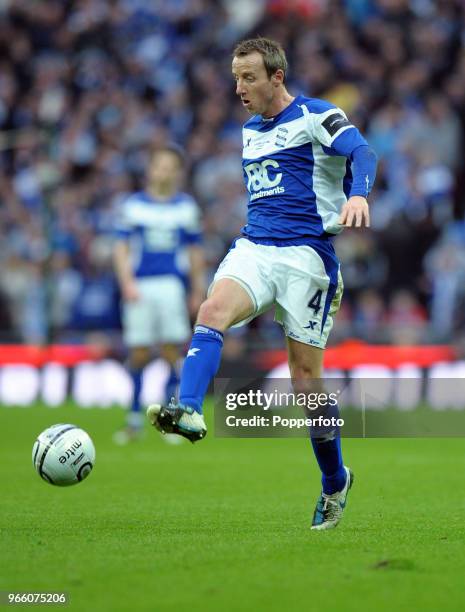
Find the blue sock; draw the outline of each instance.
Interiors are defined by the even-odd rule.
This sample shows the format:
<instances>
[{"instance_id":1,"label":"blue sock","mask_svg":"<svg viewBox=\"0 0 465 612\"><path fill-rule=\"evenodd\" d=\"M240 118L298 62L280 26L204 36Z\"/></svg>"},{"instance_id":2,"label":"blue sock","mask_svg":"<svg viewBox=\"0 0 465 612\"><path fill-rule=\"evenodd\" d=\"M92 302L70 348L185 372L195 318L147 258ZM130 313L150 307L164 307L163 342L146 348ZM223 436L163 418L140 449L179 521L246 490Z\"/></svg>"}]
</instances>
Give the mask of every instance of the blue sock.
<instances>
[{"instance_id":1,"label":"blue sock","mask_svg":"<svg viewBox=\"0 0 465 612\"><path fill-rule=\"evenodd\" d=\"M210 382L218 370L220 362L221 352L223 344L223 334L215 329L202 325L196 325L189 350L184 361L181 377L179 397L180 403L194 408L198 413L202 414L202 404Z\"/></svg>"},{"instance_id":2,"label":"blue sock","mask_svg":"<svg viewBox=\"0 0 465 612\"><path fill-rule=\"evenodd\" d=\"M342 490L346 481L346 472L342 461L341 442L340 437L337 432L332 440L325 437L319 438L311 437L312 446L322 474L322 486L324 494L332 494Z\"/></svg>"},{"instance_id":3,"label":"blue sock","mask_svg":"<svg viewBox=\"0 0 465 612\"><path fill-rule=\"evenodd\" d=\"M322 486L324 494L332 494L342 490L346 481L346 472L344 466L342 457L340 433L339 428L321 427L311 429L311 441L315 456L322 473ZM329 417L333 416L337 418L339 414L337 405L330 408L329 414L327 412L322 416Z\"/></svg>"},{"instance_id":4,"label":"blue sock","mask_svg":"<svg viewBox=\"0 0 465 612\"><path fill-rule=\"evenodd\" d=\"M141 402L142 380L142 369L131 369L129 371L133 384L133 390L131 408L127 418L128 425L136 429L142 425L142 420L140 412L141 410Z\"/></svg>"},{"instance_id":5,"label":"blue sock","mask_svg":"<svg viewBox=\"0 0 465 612\"><path fill-rule=\"evenodd\" d=\"M179 382L179 377L177 371L175 367L171 365L170 368L170 373L165 385L165 403L168 404L173 397L176 398L177 393L177 389Z\"/></svg>"}]
</instances>

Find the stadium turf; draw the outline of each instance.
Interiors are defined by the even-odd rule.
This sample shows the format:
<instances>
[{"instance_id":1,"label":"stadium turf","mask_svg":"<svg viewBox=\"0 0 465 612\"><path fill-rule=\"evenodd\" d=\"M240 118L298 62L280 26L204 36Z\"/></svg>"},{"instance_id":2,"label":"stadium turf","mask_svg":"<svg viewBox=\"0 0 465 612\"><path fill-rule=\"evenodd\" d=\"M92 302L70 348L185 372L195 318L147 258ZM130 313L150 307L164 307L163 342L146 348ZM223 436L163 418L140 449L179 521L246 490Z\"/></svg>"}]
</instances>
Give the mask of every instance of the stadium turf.
<instances>
[{"instance_id":1,"label":"stadium turf","mask_svg":"<svg viewBox=\"0 0 465 612\"><path fill-rule=\"evenodd\" d=\"M0 408L1 447L0 564L0 591L66 591L71 599L67 609L84 611L169 610L335 610L339 612L385 610L459 611L465 609L465 518L465 439L352 439L344 442L346 460L357 476L344 519L338 529L323 534L309 531L312 510L319 490L319 479L308 442L303 439L284 440L218 439L211 434L197 445L167 446L155 431L147 429L145 439L126 447L115 447L110 436L123 420L122 410L82 409L71 406L55 409L38 406L30 408ZM92 434L97 450L97 465L87 481L67 489L52 487L41 480L32 467L30 454L35 436L48 425L60 422L76 423Z\"/></svg>"}]
</instances>

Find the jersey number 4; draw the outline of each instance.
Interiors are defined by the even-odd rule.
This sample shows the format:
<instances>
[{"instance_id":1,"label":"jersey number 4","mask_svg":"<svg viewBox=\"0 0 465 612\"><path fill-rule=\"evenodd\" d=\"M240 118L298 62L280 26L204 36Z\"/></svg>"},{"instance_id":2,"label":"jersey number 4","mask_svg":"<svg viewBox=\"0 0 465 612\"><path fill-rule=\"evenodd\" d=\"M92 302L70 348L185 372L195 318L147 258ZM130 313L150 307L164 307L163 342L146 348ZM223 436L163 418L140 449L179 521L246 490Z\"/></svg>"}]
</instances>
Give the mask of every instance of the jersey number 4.
<instances>
[{"instance_id":1,"label":"jersey number 4","mask_svg":"<svg viewBox=\"0 0 465 612\"><path fill-rule=\"evenodd\" d=\"M323 292L321 289L318 289L308 303L307 306L312 309L313 309L314 313L314 316L318 315L319 312L321 308L321 303Z\"/></svg>"}]
</instances>

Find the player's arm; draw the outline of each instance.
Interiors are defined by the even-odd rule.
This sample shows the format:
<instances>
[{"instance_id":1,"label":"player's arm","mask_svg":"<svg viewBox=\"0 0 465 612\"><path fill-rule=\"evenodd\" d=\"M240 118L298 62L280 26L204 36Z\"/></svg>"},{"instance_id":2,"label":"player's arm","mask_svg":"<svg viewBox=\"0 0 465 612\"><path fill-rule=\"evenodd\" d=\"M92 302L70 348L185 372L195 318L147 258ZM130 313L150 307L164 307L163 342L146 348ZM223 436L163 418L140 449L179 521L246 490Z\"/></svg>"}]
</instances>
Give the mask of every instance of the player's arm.
<instances>
[{"instance_id":1,"label":"player's arm","mask_svg":"<svg viewBox=\"0 0 465 612\"><path fill-rule=\"evenodd\" d=\"M182 243L187 247L187 251L189 258L189 278L190 282L189 301L189 310L192 316L196 316L199 308L205 298L206 290L206 270L204 249L202 243L202 231L201 214L200 209L194 199L191 197L182 233Z\"/></svg>"},{"instance_id":2,"label":"player's arm","mask_svg":"<svg viewBox=\"0 0 465 612\"><path fill-rule=\"evenodd\" d=\"M311 125L312 132L317 141L337 155L346 156L351 162L351 168L353 181L347 202L343 206L339 221L340 225L361 227L363 224L368 227L370 223L369 209L367 199L375 180L377 163L377 156L355 126L351 124L342 110L328 104L324 112L319 115L314 116Z\"/></svg>"},{"instance_id":3,"label":"player's arm","mask_svg":"<svg viewBox=\"0 0 465 612\"><path fill-rule=\"evenodd\" d=\"M190 245L188 249L190 268L190 284L189 305L189 309L192 315L196 315L201 304L205 298L206 290L206 284L205 280L206 272L204 250L202 246L194 243Z\"/></svg>"},{"instance_id":4,"label":"player's arm","mask_svg":"<svg viewBox=\"0 0 465 612\"><path fill-rule=\"evenodd\" d=\"M127 241L120 238L115 241L113 252L113 260L114 268L118 283L124 300L129 301L135 301L139 298L139 294L134 276L132 270L129 245Z\"/></svg>"},{"instance_id":5,"label":"player's arm","mask_svg":"<svg viewBox=\"0 0 465 612\"><path fill-rule=\"evenodd\" d=\"M347 227L360 227L364 224L368 228L370 224L370 220L368 203L367 199L375 179L377 163L377 157L374 151L366 144L361 144L352 151L350 157L353 180L348 200L343 206L340 217L339 223Z\"/></svg>"}]
</instances>

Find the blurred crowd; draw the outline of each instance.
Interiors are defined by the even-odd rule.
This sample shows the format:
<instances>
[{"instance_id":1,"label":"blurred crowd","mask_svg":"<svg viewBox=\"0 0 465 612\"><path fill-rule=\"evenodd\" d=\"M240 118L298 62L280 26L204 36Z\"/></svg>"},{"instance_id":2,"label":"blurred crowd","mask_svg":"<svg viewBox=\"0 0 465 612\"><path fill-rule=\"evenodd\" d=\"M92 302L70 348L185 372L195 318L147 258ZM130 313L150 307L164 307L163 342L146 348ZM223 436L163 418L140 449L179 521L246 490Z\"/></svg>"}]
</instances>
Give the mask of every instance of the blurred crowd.
<instances>
[{"instance_id":1,"label":"blurred crowd","mask_svg":"<svg viewBox=\"0 0 465 612\"><path fill-rule=\"evenodd\" d=\"M186 188L194 193L203 211L208 265L210 276L245 221L246 199L241 170L241 125L248 118L235 97L230 65L232 48L237 40L257 34L278 39L287 51L290 64L288 91L325 98L342 107L366 136L380 158L378 177L371 199L372 231L346 231L335 240L342 263L346 294L333 336L333 343L350 336L373 342L411 343L452 341L465 328L465 3L461 0L102 0L0 0L0 340L38 342L70 339L91 331L119 332L118 295L111 266L112 227L115 207L128 192L143 186L148 146L173 140L182 144L187 156ZM253 324L253 337L268 343L280 341L270 315Z\"/></svg>"}]
</instances>

